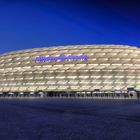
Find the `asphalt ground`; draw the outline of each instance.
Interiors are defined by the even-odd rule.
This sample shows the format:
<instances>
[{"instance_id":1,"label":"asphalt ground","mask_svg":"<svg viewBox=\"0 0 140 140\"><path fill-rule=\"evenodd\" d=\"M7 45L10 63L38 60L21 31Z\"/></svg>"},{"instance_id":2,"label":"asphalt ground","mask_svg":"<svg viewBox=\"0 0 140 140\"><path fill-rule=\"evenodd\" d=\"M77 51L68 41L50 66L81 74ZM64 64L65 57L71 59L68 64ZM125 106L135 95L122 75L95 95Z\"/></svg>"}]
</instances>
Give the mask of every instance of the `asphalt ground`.
<instances>
[{"instance_id":1,"label":"asphalt ground","mask_svg":"<svg viewBox=\"0 0 140 140\"><path fill-rule=\"evenodd\" d=\"M35 99L29 98L31 99L12 99L0 99L0 140L125 140L123 139L132 140L140 140L140 99L135 100L131 100L103 99L63 99L57 98Z\"/></svg>"}]
</instances>

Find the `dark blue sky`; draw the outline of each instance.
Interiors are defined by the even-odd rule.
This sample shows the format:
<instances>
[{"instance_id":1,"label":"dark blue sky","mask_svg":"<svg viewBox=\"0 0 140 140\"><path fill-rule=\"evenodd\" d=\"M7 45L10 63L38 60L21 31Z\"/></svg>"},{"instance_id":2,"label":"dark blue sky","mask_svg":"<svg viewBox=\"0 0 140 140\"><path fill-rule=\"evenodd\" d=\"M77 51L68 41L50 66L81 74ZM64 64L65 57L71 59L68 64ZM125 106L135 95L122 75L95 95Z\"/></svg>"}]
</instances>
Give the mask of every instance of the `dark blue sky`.
<instances>
[{"instance_id":1,"label":"dark blue sky","mask_svg":"<svg viewBox=\"0 0 140 140\"><path fill-rule=\"evenodd\" d=\"M140 47L140 3L135 0L131 1L119 0L56 0L0 0L0 53L7 52L13 50L41 47L44 46L60 45L85 44L125 44L132 45Z\"/></svg>"}]
</instances>

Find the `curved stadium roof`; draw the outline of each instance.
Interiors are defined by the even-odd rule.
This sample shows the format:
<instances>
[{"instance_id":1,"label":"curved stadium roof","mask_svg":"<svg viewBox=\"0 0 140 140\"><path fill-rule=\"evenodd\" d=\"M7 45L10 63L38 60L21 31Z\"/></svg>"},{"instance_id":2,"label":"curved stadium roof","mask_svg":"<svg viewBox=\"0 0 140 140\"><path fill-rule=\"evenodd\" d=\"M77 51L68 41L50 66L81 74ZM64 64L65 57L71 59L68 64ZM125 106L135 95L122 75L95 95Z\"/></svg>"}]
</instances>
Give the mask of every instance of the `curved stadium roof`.
<instances>
[{"instance_id":1,"label":"curved stadium roof","mask_svg":"<svg viewBox=\"0 0 140 140\"><path fill-rule=\"evenodd\" d=\"M139 82L140 84L140 49L136 47L133 47L125 45L73 45L69 46L63 46L38 48L25 50L15 51L7 53L0 55L0 91L9 91L13 92L18 91L20 92L25 91L40 91L38 90L47 91L92 91L96 89L107 90L113 90L117 89L124 90L131 86L136 85L137 89L140 89ZM38 62L36 61L36 57L40 57ZM63 60L61 59L63 54Z\"/></svg>"}]
</instances>

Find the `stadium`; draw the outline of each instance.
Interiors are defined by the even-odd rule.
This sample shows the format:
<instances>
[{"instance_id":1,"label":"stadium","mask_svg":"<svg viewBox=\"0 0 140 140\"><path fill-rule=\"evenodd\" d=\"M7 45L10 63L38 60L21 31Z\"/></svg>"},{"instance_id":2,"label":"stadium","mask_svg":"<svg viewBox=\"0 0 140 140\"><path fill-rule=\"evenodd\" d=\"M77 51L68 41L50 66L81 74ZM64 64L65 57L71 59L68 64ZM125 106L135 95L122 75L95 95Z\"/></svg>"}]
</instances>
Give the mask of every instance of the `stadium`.
<instances>
[{"instance_id":1,"label":"stadium","mask_svg":"<svg viewBox=\"0 0 140 140\"><path fill-rule=\"evenodd\" d=\"M51 47L37 48L25 50L15 51L3 54L0 55L0 97L74 97L107 98L138 98L140 89L140 49L136 47L125 45L73 45L69 46L57 46Z\"/></svg>"}]
</instances>

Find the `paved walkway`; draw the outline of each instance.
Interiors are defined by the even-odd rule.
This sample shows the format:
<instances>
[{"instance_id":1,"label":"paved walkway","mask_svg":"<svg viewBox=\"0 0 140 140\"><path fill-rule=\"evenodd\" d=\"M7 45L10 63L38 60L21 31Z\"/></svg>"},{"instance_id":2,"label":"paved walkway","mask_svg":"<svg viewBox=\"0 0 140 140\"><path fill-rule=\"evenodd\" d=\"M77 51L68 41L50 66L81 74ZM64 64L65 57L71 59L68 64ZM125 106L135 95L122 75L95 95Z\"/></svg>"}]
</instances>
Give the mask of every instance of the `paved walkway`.
<instances>
[{"instance_id":1,"label":"paved walkway","mask_svg":"<svg viewBox=\"0 0 140 140\"><path fill-rule=\"evenodd\" d=\"M103 99L105 100L95 99L55 99L57 98L51 99L21 99L20 100L16 99L0 99L0 140L122 140L126 139L131 140L140 140L140 100L109 100Z\"/></svg>"}]
</instances>

